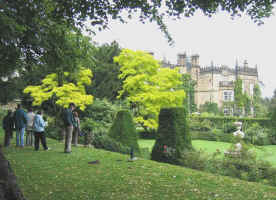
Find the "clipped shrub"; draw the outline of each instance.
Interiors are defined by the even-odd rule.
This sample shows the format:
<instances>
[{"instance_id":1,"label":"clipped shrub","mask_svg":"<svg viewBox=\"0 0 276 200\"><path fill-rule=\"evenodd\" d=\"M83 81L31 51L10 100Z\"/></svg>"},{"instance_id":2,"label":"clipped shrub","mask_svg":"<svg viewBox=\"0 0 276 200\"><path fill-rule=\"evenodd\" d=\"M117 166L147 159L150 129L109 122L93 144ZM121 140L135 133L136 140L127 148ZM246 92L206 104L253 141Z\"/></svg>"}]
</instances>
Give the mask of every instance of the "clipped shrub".
<instances>
[{"instance_id":1,"label":"clipped shrub","mask_svg":"<svg viewBox=\"0 0 276 200\"><path fill-rule=\"evenodd\" d=\"M84 118L81 123L81 127L83 134L84 132L84 137L80 137L80 142L88 146L91 144L96 148L103 149L109 151L127 154L131 153L130 152L130 147L124 145L110 137L109 136L107 132L105 127L103 127L93 119L89 118Z\"/></svg>"},{"instance_id":2,"label":"clipped shrub","mask_svg":"<svg viewBox=\"0 0 276 200\"><path fill-rule=\"evenodd\" d=\"M135 125L134 123L131 115L129 111L127 110L121 110L120 112L119 110L114 121L109 131L109 133L108 135L116 141L120 142L122 144L131 148L136 152L139 152L138 137L138 133L137 135Z\"/></svg>"},{"instance_id":3,"label":"clipped shrub","mask_svg":"<svg viewBox=\"0 0 276 200\"><path fill-rule=\"evenodd\" d=\"M175 164L179 164L181 163L180 159L183 152L192 150L191 138L187 121L187 113L185 107L178 107L174 108L165 108L161 109L159 116L159 125L156 136L156 141L151 154L151 159L157 161L161 162L165 162Z\"/></svg>"},{"instance_id":4,"label":"clipped shrub","mask_svg":"<svg viewBox=\"0 0 276 200\"><path fill-rule=\"evenodd\" d=\"M80 141L86 145L90 145L92 141L93 134L99 134L103 135L103 134L107 135L107 131L106 127L102 126L103 125L99 123L93 119L89 118L84 118L81 122L81 131L84 137L81 137Z\"/></svg>"},{"instance_id":5,"label":"clipped shrub","mask_svg":"<svg viewBox=\"0 0 276 200\"><path fill-rule=\"evenodd\" d=\"M45 129L45 134L46 132L47 137L58 140L60 140L60 134L59 134L62 130L63 126L62 125L58 126L56 125L55 118L51 117L47 117L47 123L48 123Z\"/></svg>"}]
</instances>

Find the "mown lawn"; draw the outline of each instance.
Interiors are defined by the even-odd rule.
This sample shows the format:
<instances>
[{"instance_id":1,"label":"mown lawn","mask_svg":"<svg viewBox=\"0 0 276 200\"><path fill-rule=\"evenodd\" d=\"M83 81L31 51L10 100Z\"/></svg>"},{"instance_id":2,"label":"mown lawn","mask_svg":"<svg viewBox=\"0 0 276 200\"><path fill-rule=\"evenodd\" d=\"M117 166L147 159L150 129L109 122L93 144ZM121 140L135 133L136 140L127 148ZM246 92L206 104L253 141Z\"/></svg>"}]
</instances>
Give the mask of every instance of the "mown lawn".
<instances>
[{"instance_id":1,"label":"mown lawn","mask_svg":"<svg viewBox=\"0 0 276 200\"><path fill-rule=\"evenodd\" d=\"M211 141L199 140L193 140L192 143L195 149L196 148L197 150L201 150L200 149L207 153L211 154L215 152L216 152L217 149L222 152L223 152L228 149L231 145L230 143L220 142ZM255 151L257 155L257 158L269 161L272 165L276 167L276 145L269 145L265 146L259 146L255 148ZM151 151L152 148L155 142L155 140L148 140L141 139L139 142L140 147L147 148Z\"/></svg>"},{"instance_id":2,"label":"mown lawn","mask_svg":"<svg viewBox=\"0 0 276 200\"><path fill-rule=\"evenodd\" d=\"M126 162L129 156L102 150L80 147L75 147L72 154L64 154L63 149L64 145L48 138L49 147L53 148L50 152L41 150L36 153L30 146L23 149L15 148L14 144L10 147L4 150L5 155L9 160L14 171L17 177L18 182L25 196L29 200L69 200L73 199L84 200L107 200L111 199L118 200L140 200L144 199L153 200L171 199L176 200L210 200L249 200L262 199L271 200L276 199L276 188L260 184L247 182L232 178L219 176L185 168L143 159L139 159L134 162ZM88 164L89 161L99 160L100 164ZM3 141L1 133L0 140Z\"/></svg>"}]
</instances>

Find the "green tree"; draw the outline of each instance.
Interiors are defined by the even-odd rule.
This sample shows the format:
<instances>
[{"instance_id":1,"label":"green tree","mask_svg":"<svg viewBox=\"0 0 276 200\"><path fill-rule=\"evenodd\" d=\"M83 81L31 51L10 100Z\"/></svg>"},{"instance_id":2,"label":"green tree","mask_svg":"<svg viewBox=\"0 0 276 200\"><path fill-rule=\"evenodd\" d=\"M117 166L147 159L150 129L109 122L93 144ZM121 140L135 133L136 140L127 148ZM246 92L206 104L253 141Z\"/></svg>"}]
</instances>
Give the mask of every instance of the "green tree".
<instances>
[{"instance_id":1,"label":"green tree","mask_svg":"<svg viewBox=\"0 0 276 200\"><path fill-rule=\"evenodd\" d=\"M184 100L184 104L189 114L190 113L195 112L197 109L197 107L195 103L195 89L196 81L192 80L191 76L188 74L183 74L182 78L183 80L183 88L186 93L186 98Z\"/></svg>"},{"instance_id":2,"label":"green tree","mask_svg":"<svg viewBox=\"0 0 276 200\"><path fill-rule=\"evenodd\" d=\"M270 98L266 98L265 104L266 103L267 103L268 111L269 111L268 114L270 116L272 115L274 110L275 110L276 106L276 89L275 89L272 97Z\"/></svg>"},{"instance_id":3,"label":"green tree","mask_svg":"<svg viewBox=\"0 0 276 200\"><path fill-rule=\"evenodd\" d=\"M252 101L250 97L245 93L244 96L244 112L245 116L248 116L252 114L252 109L251 111L252 105Z\"/></svg>"},{"instance_id":4,"label":"green tree","mask_svg":"<svg viewBox=\"0 0 276 200\"><path fill-rule=\"evenodd\" d=\"M116 63L114 63L113 58L119 55L121 50L118 43L114 41L110 44L105 44L97 47L93 52L93 57L95 64L91 68L93 72L93 85L88 87L88 93L90 93L94 96L101 99L105 98L111 101L115 101L118 94L119 90L121 90L122 84L122 80L119 79L120 70L120 66Z\"/></svg>"},{"instance_id":5,"label":"green tree","mask_svg":"<svg viewBox=\"0 0 276 200\"><path fill-rule=\"evenodd\" d=\"M253 123L247 130L246 128L246 134L249 136L250 140L251 143L254 144L258 137L261 133L263 130L261 126L257 123Z\"/></svg>"},{"instance_id":6,"label":"green tree","mask_svg":"<svg viewBox=\"0 0 276 200\"><path fill-rule=\"evenodd\" d=\"M1 30L0 35L0 56L1 61L0 66L0 76L5 76L13 73L15 69L23 68L34 63L40 63L40 55L44 55L44 49L48 39L52 37L47 30L53 30L58 26L62 25L72 30L78 30L88 28L85 24L89 21L93 32L96 28L100 29L107 28L111 19L115 19L120 21L125 22L135 13L139 13L139 18L143 23L147 20L156 22L161 30L165 33L169 41L173 41L163 20L166 15L175 18L192 17L197 10L201 10L205 15L210 16L215 15L218 10L224 10L230 13L231 16L240 16L238 15L245 12L256 22L260 24L262 19L271 16L275 0L261 0L257 1L245 0L202 0L192 1L188 0L178 1L170 0L164 1L160 0L156 1L154 0L150 1L138 0L126 1L120 0L116 1L102 0L93 1L89 0L85 1L81 0L21 0L15 1L1 0L0 23ZM58 40L59 38L54 35L54 38ZM129 14L127 16L123 10ZM59 52L53 51L58 54Z\"/></svg>"},{"instance_id":7,"label":"green tree","mask_svg":"<svg viewBox=\"0 0 276 200\"><path fill-rule=\"evenodd\" d=\"M201 105L199 111L202 113L206 112L209 113L214 113L212 114L217 115L221 114L221 113L218 107L217 103L211 102L205 102L205 104Z\"/></svg>"},{"instance_id":8,"label":"green tree","mask_svg":"<svg viewBox=\"0 0 276 200\"><path fill-rule=\"evenodd\" d=\"M239 116L243 113L243 109L245 104L245 100L242 87L242 80L238 78L235 82L234 87L234 114Z\"/></svg>"},{"instance_id":9,"label":"green tree","mask_svg":"<svg viewBox=\"0 0 276 200\"><path fill-rule=\"evenodd\" d=\"M73 102L83 110L85 109L86 105L92 104L93 100L93 96L87 94L86 96L85 85L91 85L92 72L88 69L80 68L78 74L69 74L68 72L64 72L64 77L68 80L63 80L63 84L61 85L57 82L59 82L57 74L53 73L46 76L42 81L41 85L34 86L30 85L24 89L24 93L29 93L33 99L33 106L40 106L43 102L48 100L52 98L56 104L62 107L67 107L72 102Z\"/></svg>"},{"instance_id":10,"label":"green tree","mask_svg":"<svg viewBox=\"0 0 276 200\"><path fill-rule=\"evenodd\" d=\"M260 88L258 84L256 84L254 85L253 94L253 101L254 115L257 117L262 115L262 110L261 106L262 107L261 103L262 101L261 92Z\"/></svg>"},{"instance_id":11,"label":"green tree","mask_svg":"<svg viewBox=\"0 0 276 200\"><path fill-rule=\"evenodd\" d=\"M123 87L119 94L118 99L125 95L133 110L135 115L134 121L141 124L144 127L156 129L158 125L158 115L161 108L179 106L183 105L185 94L184 90L180 89L182 83L181 76L177 69L161 68L158 61L154 59L152 55L142 51L135 51L124 49L119 56L115 57L113 60L121 65L119 78L123 79Z\"/></svg>"}]
</instances>

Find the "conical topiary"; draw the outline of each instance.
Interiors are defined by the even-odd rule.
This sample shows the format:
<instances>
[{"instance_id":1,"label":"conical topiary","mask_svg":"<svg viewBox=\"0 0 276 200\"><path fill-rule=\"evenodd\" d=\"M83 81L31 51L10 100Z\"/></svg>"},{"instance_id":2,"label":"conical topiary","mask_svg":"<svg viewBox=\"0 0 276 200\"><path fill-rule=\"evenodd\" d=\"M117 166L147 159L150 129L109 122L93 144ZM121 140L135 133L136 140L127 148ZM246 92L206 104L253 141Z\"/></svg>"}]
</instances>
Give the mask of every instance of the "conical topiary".
<instances>
[{"instance_id":1,"label":"conical topiary","mask_svg":"<svg viewBox=\"0 0 276 200\"><path fill-rule=\"evenodd\" d=\"M151 159L157 161L161 162L165 162L175 164L179 164L180 159L183 152L188 150L192 150L191 138L187 121L187 113L185 107L178 107L174 108L167 108L161 109L159 116L159 125L156 136L156 141L151 154Z\"/></svg>"},{"instance_id":2,"label":"conical topiary","mask_svg":"<svg viewBox=\"0 0 276 200\"><path fill-rule=\"evenodd\" d=\"M135 152L139 152L138 139L138 135L136 132L135 126L131 115L128 110L120 110L122 111L118 111L118 112L115 119L109 132L109 136L122 144L128 146L134 150Z\"/></svg>"}]
</instances>

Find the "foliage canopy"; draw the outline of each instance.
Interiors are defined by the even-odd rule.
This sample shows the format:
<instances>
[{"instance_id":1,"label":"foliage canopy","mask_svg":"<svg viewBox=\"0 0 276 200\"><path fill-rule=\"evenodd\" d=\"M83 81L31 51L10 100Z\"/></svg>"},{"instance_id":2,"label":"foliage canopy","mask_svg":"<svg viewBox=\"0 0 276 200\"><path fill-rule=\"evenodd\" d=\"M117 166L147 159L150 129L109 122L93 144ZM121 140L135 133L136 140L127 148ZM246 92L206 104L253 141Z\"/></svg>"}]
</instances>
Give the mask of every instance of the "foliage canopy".
<instances>
[{"instance_id":1,"label":"foliage canopy","mask_svg":"<svg viewBox=\"0 0 276 200\"><path fill-rule=\"evenodd\" d=\"M30 85L24 89L24 93L30 93L34 100L32 105L41 105L44 101L48 100L52 97L57 97L56 104L66 108L69 104L69 103L73 102L83 110L85 109L86 105L92 104L93 100L93 95L86 95L85 85L91 85L92 72L88 69L80 68L78 73L72 75L71 80L77 80L76 84L70 81L70 75L68 72L64 72L64 76L69 80L64 82L63 86L58 84L57 74L53 73L46 76L42 81L41 85L34 86Z\"/></svg>"},{"instance_id":2,"label":"foliage canopy","mask_svg":"<svg viewBox=\"0 0 276 200\"><path fill-rule=\"evenodd\" d=\"M154 59L152 55L142 51L135 51L124 49L119 56L115 57L113 60L121 65L119 78L123 79L123 87L119 94L118 98L121 98L124 94L131 105L135 115L135 121L145 127L156 129L158 124L158 115L161 108L166 107L170 107L181 106L185 97L185 93L183 89L179 89L182 83L182 77L178 70L179 69L160 68L158 61Z\"/></svg>"},{"instance_id":3,"label":"foliage canopy","mask_svg":"<svg viewBox=\"0 0 276 200\"><path fill-rule=\"evenodd\" d=\"M260 0L256 1L246 0L191 0L176 1L174 0L152 0L148 1L142 0L133 0L129 1L121 0L112 1L106 0L99 0L95 1L89 0L84 1L82 0L23 0L14 1L2 0L0 11L0 25L1 29L0 36L0 57L1 61L0 66L0 76L4 76L12 74L16 69L40 63L41 55L44 55L45 51L48 46L50 40L58 41L64 37L64 29L79 31L89 22L91 26L86 28L92 31L96 28L101 29L107 28L110 20L118 20L122 22L126 22L136 13L142 22L148 21L157 23L159 27L165 34L169 41L173 41L164 22L165 17L181 18L193 16L198 9L208 16L212 16L219 10L227 11L232 16L237 16L244 12L248 14L256 23L261 23L263 18L269 17L272 13L273 7L275 0ZM57 57L61 51L52 51Z\"/></svg>"}]
</instances>

